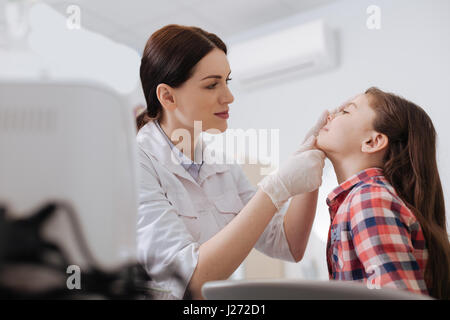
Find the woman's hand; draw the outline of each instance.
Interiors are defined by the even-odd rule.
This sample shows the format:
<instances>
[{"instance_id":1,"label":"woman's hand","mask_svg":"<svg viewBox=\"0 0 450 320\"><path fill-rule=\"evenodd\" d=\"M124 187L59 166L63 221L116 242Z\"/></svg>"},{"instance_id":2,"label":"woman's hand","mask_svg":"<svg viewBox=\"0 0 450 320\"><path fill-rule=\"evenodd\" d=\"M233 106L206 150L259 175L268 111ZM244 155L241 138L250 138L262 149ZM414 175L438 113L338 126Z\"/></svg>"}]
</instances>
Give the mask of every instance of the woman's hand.
<instances>
[{"instance_id":1,"label":"woman's hand","mask_svg":"<svg viewBox=\"0 0 450 320\"><path fill-rule=\"evenodd\" d=\"M314 126L309 130L305 136L304 141L303 139L303 144L312 136L318 137L317 136L321 128L327 123L327 119L330 114L329 110L325 110L321 115ZM334 109L331 113L332 113L335 111Z\"/></svg>"},{"instance_id":2,"label":"woman's hand","mask_svg":"<svg viewBox=\"0 0 450 320\"><path fill-rule=\"evenodd\" d=\"M353 99L349 99L338 107L329 111L327 110L323 111L316 123L307 133L305 136L303 143L304 144L308 138L312 136L316 136L317 137L322 127L326 125L328 116L331 115L338 113L348 105L346 104L352 100Z\"/></svg>"},{"instance_id":3,"label":"woman's hand","mask_svg":"<svg viewBox=\"0 0 450 320\"><path fill-rule=\"evenodd\" d=\"M265 177L258 185L271 199L273 203L279 210L284 203L291 197L295 195L316 190L322 184L322 176L325 158L325 154L321 151L314 148L316 137L312 134L287 160L276 172Z\"/></svg>"}]
</instances>

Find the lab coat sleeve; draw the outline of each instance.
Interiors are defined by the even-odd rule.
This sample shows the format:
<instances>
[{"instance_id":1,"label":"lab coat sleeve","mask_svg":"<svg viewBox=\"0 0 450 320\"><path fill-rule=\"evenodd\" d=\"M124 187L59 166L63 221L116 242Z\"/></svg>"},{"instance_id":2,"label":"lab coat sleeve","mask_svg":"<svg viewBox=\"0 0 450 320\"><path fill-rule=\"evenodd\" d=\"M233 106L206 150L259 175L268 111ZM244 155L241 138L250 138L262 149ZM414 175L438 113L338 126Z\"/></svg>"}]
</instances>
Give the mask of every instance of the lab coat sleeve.
<instances>
[{"instance_id":1,"label":"lab coat sleeve","mask_svg":"<svg viewBox=\"0 0 450 320\"><path fill-rule=\"evenodd\" d=\"M161 185L152 160L140 147L138 153L139 168L140 172L138 217L137 234L137 248L139 261L146 269L153 282L163 289L171 291L171 295L178 299L182 299L198 260L199 246L178 216L176 211L167 198Z\"/></svg>"},{"instance_id":2,"label":"lab coat sleeve","mask_svg":"<svg viewBox=\"0 0 450 320\"><path fill-rule=\"evenodd\" d=\"M287 207L286 203L274 216L267 226L255 245L255 248L259 251L273 258L275 258L290 262L296 262L290 250L286 237L284 227L284 217ZM236 165L234 170L239 191L239 195L245 206L251 198L255 195L257 188L251 185L240 166Z\"/></svg>"}]
</instances>

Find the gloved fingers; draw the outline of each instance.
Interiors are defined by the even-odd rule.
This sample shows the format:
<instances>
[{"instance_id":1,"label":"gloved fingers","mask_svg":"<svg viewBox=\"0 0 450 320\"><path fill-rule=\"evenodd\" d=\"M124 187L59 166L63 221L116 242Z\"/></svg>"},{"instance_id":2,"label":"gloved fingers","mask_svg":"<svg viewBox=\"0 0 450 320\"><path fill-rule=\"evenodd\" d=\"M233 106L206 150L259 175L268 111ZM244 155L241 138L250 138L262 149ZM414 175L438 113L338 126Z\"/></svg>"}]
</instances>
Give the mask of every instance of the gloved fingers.
<instances>
[{"instance_id":1,"label":"gloved fingers","mask_svg":"<svg viewBox=\"0 0 450 320\"><path fill-rule=\"evenodd\" d=\"M328 110L324 110L319 118L319 119L317 123L317 134L323 126L327 123L327 119L329 115L329 111Z\"/></svg>"},{"instance_id":2,"label":"gloved fingers","mask_svg":"<svg viewBox=\"0 0 450 320\"><path fill-rule=\"evenodd\" d=\"M357 97L358 97L359 94L347 100L338 107L330 111L330 114L333 114L341 112L347 105Z\"/></svg>"},{"instance_id":3,"label":"gloved fingers","mask_svg":"<svg viewBox=\"0 0 450 320\"><path fill-rule=\"evenodd\" d=\"M324 153L322 151L318 150L311 150L307 152L309 152L313 153L311 156L311 158L316 159L315 162L316 164L320 165L320 169L322 170L323 169L325 165L325 161L326 157Z\"/></svg>"},{"instance_id":4,"label":"gloved fingers","mask_svg":"<svg viewBox=\"0 0 450 320\"><path fill-rule=\"evenodd\" d=\"M334 115L342 111L347 105L345 102L344 104L343 104L336 108L330 111L330 115Z\"/></svg>"},{"instance_id":5,"label":"gloved fingers","mask_svg":"<svg viewBox=\"0 0 450 320\"><path fill-rule=\"evenodd\" d=\"M284 203L290 197L294 195L312 191L318 188L322 182L322 177L325 158L325 154L320 150L313 148L316 137L312 135L303 146L303 150L299 149L291 156L290 156L277 172L272 175L266 177L257 185L270 197L277 208L280 208L280 204Z\"/></svg>"},{"instance_id":6,"label":"gloved fingers","mask_svg":"<svg viewBox=\"0 0 450 320\"><path fill-rule=\"evenodd\" d=\"M322 160L325 160L326 156L324 152L320 150L316 149L312 150L309 150L310 153L315 157Z\"/></svg>"},{"instance_id":7,"label":"gloved fingers","mask_svg":"<svg viewBox=\"0 0 450 320\"><path fill-rule=\"evenodd\" d=\"M305 151L310 150L315 148L316 138L314 135L310 135L301 145L297 147L297 150L293 153L297 154Z\"/></svg>"},{"instance_id":8,"label":"gloved fingers","mask_svg":"<svg viewBox=\"0 0 450 320\"><path fill-rule=\"evenodd\" d=\"M314 132L313 131L314 136L318 136L319 133L322 128L327 124L327 120L329 115L330 114L328 110L324 110L318 120L316 124Z\"/></svg>"},{"instance_id":9,"label":"gloved fingers","mask_svg":"<svg viewBox=\"0 0 450 320\"><path fill-rule=\"evenodd\" d=\"M318 119L313 128L310 129L305 136L303 143L305 143L308 138L312 135L317 136L321 128L327 123L327 119L329 115L329 111L328 110L324 110Z\"/></svg>"}]
</instances>

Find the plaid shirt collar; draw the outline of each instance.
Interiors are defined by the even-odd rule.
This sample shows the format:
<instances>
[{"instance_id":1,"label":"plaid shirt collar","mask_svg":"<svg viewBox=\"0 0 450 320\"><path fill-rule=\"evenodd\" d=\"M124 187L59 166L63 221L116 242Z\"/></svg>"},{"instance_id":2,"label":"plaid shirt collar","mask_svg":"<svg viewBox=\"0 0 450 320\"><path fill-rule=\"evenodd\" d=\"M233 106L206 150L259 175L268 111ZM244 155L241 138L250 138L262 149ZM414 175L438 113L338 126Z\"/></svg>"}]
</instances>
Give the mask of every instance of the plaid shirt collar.
<instances>
[{"instance_id":1,"label":"plaid shirt collar","mask_svg":"<svg viewBox=\"0 0 450 320\"><path fill-rule=\"evenodd\" d=\"M347 194L351 189L357 185L366 182L374 177L379 176L383 176L383 169L376 167L365 169L355 174L342 183L331 192L327 197L326 202L330 209L330 213L336 213L339 207L345 199Z\"/></svg>"}]
</instances>

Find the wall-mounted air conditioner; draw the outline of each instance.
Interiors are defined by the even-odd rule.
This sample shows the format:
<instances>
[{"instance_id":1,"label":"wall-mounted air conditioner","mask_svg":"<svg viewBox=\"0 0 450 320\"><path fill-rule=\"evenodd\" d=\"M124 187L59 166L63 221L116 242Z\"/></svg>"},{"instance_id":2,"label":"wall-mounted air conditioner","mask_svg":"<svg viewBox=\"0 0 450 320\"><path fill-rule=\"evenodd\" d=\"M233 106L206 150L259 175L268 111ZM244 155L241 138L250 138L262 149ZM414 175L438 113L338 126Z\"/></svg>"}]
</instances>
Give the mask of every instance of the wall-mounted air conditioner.
<instances>
[{"instance_id":1,"label":"wall-mounted air conditioner","mask_svg":"<svg viewBox=\"0 0 450 320\"><path fill-rule=\"evenodd\" d=\"M329 69L335 66L337 62L336 53L336 40L333 31L321 20L311 22L280 30L246 41L234 43L230 46L229 59L234 81L246 87L282 81L291 76L305 76Z\"/></svg>"}]
</instances>

